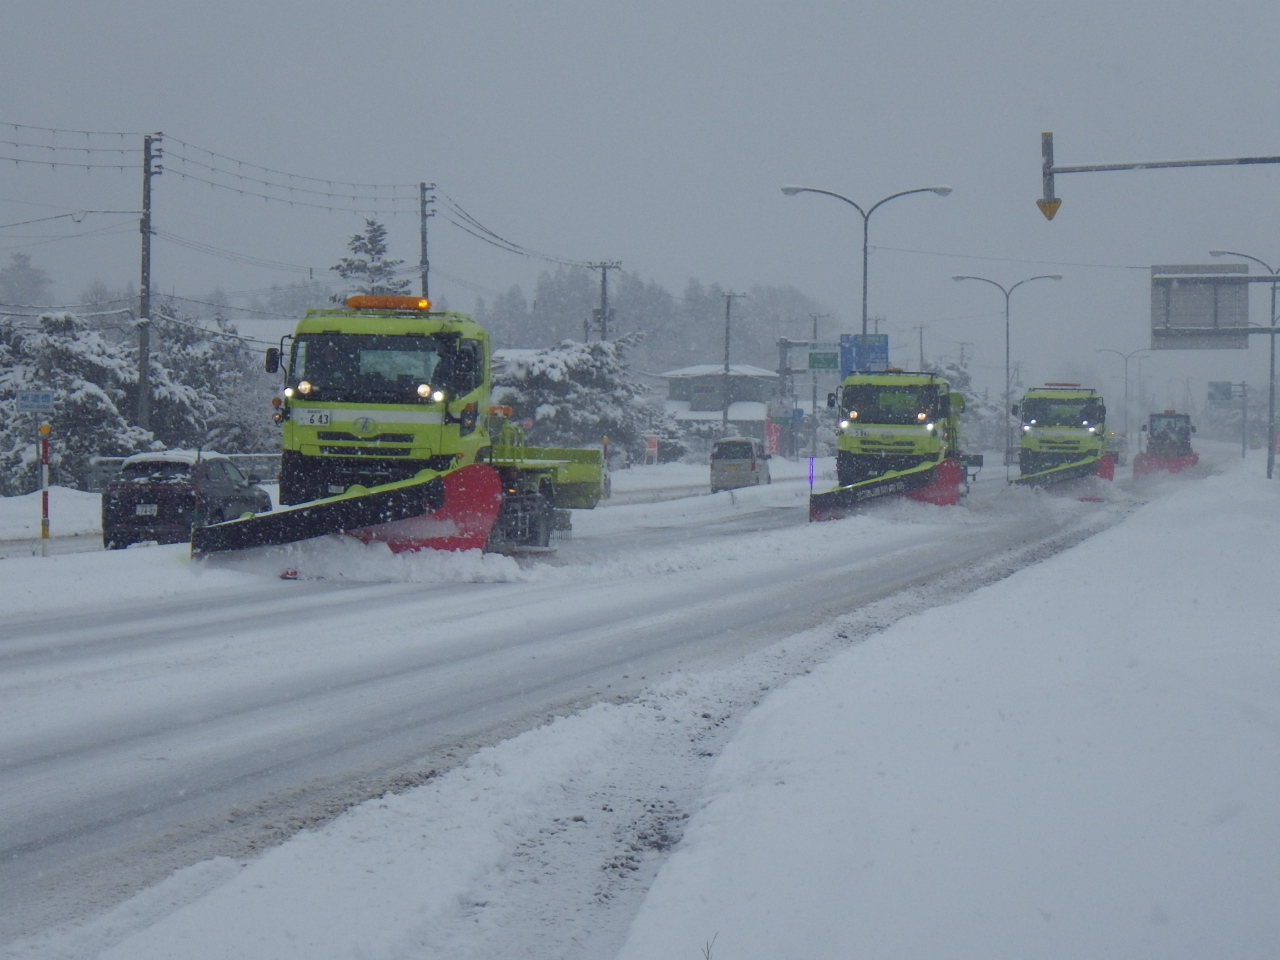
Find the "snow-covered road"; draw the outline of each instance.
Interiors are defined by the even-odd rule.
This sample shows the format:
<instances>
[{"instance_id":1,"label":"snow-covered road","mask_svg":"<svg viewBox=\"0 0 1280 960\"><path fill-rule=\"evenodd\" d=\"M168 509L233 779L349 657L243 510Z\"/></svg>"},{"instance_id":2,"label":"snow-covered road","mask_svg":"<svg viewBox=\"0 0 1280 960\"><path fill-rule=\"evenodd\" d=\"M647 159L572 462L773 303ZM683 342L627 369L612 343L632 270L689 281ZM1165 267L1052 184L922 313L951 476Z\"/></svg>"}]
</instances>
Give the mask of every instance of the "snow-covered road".
<instances>
[{"instance_id":1,"label":"snow-covered road","mask_svg":"<svg viewBox=\"0 0 1280 960\"><path fill-rule=\"evenodd\" d=\"M578 514L575 534L554 560L519 564L501 556L400 556L345 541L206 565L191 565L180 546L4 562L7 592L0 615L0 930L4 940L98 911L184 866L218 856L244 858L363 799L417 783L464 761L479 747L591 703L632 697L669 671L717 666L907 588L953 578L934 598L940 602L1103 528L1130 509L1130 499L1092 505L980 483L967 506L952 511L908 502L884 504L854 521L806 524L807 485L787 480L766 488ZM298 582L277 579L285 567L299 570Z\"/></svg>"}]
</instances>

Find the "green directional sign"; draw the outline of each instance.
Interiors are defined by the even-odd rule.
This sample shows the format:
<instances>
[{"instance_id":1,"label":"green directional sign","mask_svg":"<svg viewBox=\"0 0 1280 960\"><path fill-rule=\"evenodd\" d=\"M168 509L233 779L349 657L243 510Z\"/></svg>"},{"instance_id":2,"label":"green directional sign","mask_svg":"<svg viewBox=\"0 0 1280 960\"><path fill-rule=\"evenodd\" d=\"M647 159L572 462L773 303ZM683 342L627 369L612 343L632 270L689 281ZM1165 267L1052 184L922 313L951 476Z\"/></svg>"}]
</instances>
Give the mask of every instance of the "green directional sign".
<instances>
[{"instance_id":1,"label":"green directional sign","mask_svg":"<svg viewBox=\"0 0 1280 960\"><path fill-rule=\"evenodd\" d=\"M839 370L839 345L835 343L810 343L808 354L808 370Z\"/></svg>"}]
</instances>

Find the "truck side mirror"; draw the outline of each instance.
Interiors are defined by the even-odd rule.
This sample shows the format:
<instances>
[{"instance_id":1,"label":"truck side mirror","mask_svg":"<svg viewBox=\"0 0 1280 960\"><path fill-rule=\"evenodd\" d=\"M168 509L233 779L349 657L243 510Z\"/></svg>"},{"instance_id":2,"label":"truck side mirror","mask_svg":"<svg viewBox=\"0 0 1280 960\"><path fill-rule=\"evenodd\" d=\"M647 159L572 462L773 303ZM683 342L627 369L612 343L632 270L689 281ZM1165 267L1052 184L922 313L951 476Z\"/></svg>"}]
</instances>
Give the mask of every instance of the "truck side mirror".
<instances>
[{"instance_id":1,"label":"truck side mirror","mask_svg":"<svg viewBox=\"0 0 1280 960\"><path fill-rule=\"evenodd\" d=\"M1015 416L1019 415L1019 410L1020 408L1018 404L1014 404L1011 408L1011 413Z\"/></svg>"},{"instance_id":2,"label":"truck side mirror","mask_svg":"<svg viewBox=\"0 0 1280 960\"><path fill-rule=\"evenodd\" d=\"M951 412L951 404L949 395L946 395L940 398L939 409L939 416L943 418L949 417Z\"/></svg>"},{"instance_id":3,"label":"truck side mirror","mask_svg":"<svg viewBox=\"0 0 1280 960\"><path fill-rule=\"evenodd\" d=\"M829 393L827 397L827 404L828 408L836 408L836 393Z\"/></svg>"},{"instance_id":4,"label":"truck side mirror","mask_svg":"<svg viewBox=\"0 0 1280 960\"><path fill-rule=\"evenodd\" d=\"M280 364L280 352L278 348L267 348L265 360L265 371L271 374L278 373Z\"/></svg>"},{"instance_id":5,"label":"truck side mirror","mask_svg":"<svg viewBox=\"0 0 1280 960\"><path fill-rule=\"evenodd\" d=\"M1106 420L1106 410L1105 406L1101 406L1099 412L1099 420Z\"/></svg>"},{"instance_id":6,"label":"truck side mirror","mask_svg":"<svg viewBox=\"0 0 1280 960\"><path fill-rule=\"evenodd\" d=\"M1140 432L1147 432L1148 428L1148 424L1143 424L1140 428Z\"/></svg>"},{"instance_id":7,"label":"truck side mirror","mask_svg":"<svg viewBox=\"0 0 1280 960\"><path fill-rule=\"evenodd\" d=\"M1192 433L1196 433L1196 428L1193 424L1190 429Z\"/></svg>"}]
</instances>

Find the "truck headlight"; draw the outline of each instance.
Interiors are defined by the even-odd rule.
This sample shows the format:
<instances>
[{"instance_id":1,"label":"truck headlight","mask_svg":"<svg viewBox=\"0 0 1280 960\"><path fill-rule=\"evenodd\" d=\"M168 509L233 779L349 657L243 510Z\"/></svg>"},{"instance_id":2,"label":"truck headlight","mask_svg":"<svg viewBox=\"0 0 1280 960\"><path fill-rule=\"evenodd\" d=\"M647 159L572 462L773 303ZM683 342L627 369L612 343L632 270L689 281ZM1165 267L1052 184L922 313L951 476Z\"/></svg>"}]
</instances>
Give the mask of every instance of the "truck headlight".
<instances>
[{"instance_id":1,"label":"truck headlight","mask_svg":"<svg viewBox=\"0 0 1280 960\"><path fill-rule=\"evenodd\" d=\"M432 393L431 398L433 402L440 402L444 400L445 396L444 392L440 390L437 390Z\"/></svg>"},{"instance_id":2,"label":"truck headlight","mask_svg":"<svg viewBox=\"0 0 1280 960\"><path fill-rule=\"evenodd\" d=\"M299 382L297 389L298 393L305 395L309 395L313 389L313 385L309 382L304 380L304 381Z\"/></svg>"},{"instance_id":3,"label":"truck headlight","mask_svg":"<svg viewBox=\"0 0 1280 960\"><path fill-rule=\"evenodd\" d=\"M931 423L925 423L925 429L931 433L935 428L935 424Z\"/></svg>"},{"instance_id":4,"label":"truck headlight","mask_svg":"<svg viewBox=\"0 0 1280 960\"><path fill-rule=\"evenodd\" d=\"M841 429L847 429L850 425L850 420L842 420L838 423Z\"/></svg>"},{"instance_id":5,"label":"truck headlight","mask_svg":"<svg viewBox=\"0 0 1280 960\"><path fill-rule=\"evenodd\" d=\"M1092 433L1096 433L1097 428L1093 426L1089 426L1091 427L1088 427L1088 432Z\"/></svg>"},{"instance_id":6,"label":"truck headlight","mask_svg":"<svg viewBox=\"0 0 1280 960\"><path fill-rule=\"evenodd\" d=\"M1021 429L1025 432L1029 432L1032 426L1028 425L1023 425Z\"/></svg>"},{"instance_id":7,"label":"truck headlight","mask_svg":"<svg viewBox=\"0 0 1280 960\"><path fill-rule=\"evenodd\" d=\"M424 399L429 399L432 392L432 386L429 384L421 384L415 389L418 396Z\"/></svg>"}]
</instances>

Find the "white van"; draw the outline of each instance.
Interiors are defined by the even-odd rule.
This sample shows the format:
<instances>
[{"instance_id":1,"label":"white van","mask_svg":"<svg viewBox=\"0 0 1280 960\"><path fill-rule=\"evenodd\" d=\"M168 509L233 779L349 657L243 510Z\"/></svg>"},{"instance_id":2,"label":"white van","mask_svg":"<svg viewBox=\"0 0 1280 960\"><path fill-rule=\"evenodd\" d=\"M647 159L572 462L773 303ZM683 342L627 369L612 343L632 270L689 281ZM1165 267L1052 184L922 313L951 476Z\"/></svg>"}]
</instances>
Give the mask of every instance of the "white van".
<instances>
[{"instance_id":1,"label":"white van","mask_svg":"<svg viewBox=\"0 0 1280 960\"><path fill-rule=\"evenodd\" d=\"M710 457L710 484L712 492L747 486L771 483L768 459L761 440L747 437L729 437L714 441Z\"/></svg>"}]
</instances>

